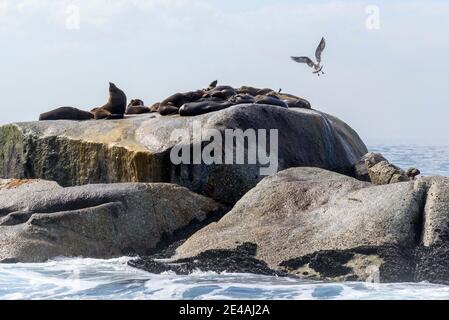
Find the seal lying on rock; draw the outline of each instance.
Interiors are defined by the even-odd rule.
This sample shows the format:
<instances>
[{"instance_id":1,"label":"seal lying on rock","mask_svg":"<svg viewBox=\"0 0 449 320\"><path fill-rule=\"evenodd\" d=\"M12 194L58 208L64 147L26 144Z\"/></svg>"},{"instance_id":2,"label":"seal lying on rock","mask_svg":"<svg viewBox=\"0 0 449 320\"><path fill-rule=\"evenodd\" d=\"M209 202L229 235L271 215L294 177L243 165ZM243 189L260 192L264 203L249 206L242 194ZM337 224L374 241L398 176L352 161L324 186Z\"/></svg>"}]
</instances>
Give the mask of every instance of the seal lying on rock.
<instances>
[{"instance_id":1,"label":"seal lying on rock","mask_svg":"<svg viewBox=\"0 0 449 320\"><path fill-rule=\"evenodd\" d=\"M275 105L281 107L288 108L288 105L283 101L279 99L272 96L264 95L259 95L255 97L255 103L258 104Z\"/></svg>"},{"instance_id":2,"label":"seal lying on rock","mask_svg":"<svg viewBox=\"0 0 449 320\"><path fill-rule=\"evenodd\" d=\"M159 108L161 104L159 101L158 103L154 103L150 108L150 112L153 113L158 112Z\"/></svg>"},{"instance_id":3,"label":"seal lying on rock","mask_svg":"<svg viewBox=\"0 0 449 320\"><path fill-rule=\"evenodd\" d=\"M204 91L202 90L197 90L199 91L194 91L183 93L177 93L169 97L163 101L161 102L161 106L171 105L180 108L183 104L191 102L194 102L198 100L204 95Z\"/></svg>"},{"instance_id":4,"label":"seal lying on rock","mask_svg":"<svg viewBox=\"0 0 449 320\"><path fill-rule=\"evenodd\" d=\"M293 99L288 99L283 100L288 106L290 108L298 108L307 109L311 109L311 107L310 103L306 100L301 98Z\"/></svg>"},{"instance_id":5,"label":"seal lying on rock","mask_svg":"<svg viewBox=\"0 0 449 320\"><path fill-rule=\"evenodd\" d=\"M113 83L109 83L109 99L107 103L103 106L99 108L94 108L91 112L93 113L95 120L102 119L118 119L122 118L125 113L126 109L127 98L124 92L120 89Z\"/></svg>"},{"instance_id":6,"label":"seal lying on rock","mask_svg":"<svg viewBox=\"0 0 449 320\"><path fill-rule=\"evenodd\" d=\"M94 117L90 112L84 111L76 108L70 107L61 107L51 111L41 114L38 121L59 120L74 120L79 121L90 120Z\"/></svg>"},{"instance_id":7,"label":"seal lying on rock","mask_svg":"<svg viewBox=\"0 0 449 320\"><path fill-rule=\"evenodd\" d=\"M158 111L162 116L176 114L179 112L179 108L185 104L191 102L195 102L202 98L205 92L204 90L199 90L183 93L177 93L169 97L160 103L158 107Z\"/></svg>"},{"instance_id":8,"label":"seal lying on rock","mask_svg":"<svg viewBox=\"0 0 449 320\"><path fill-rule=\"evenodd\" d=\"M195 116L211 112L222 110L231 107L233 104L230 102L216 102L206 101L204 102L196 102L184 104L179 110L179 114L182 116Z\"/></svg>"},{"instance_id":9,"label":"seal lying on rock","mask_svg":"<svg viewBox=\"0 0 449 320\"><path fill-rule=\"evenodd\" d=\"M150 113L150 108L149 108L145 106L143 101L139 99L132 99L126 110L126 114L131 115L139 114Z\"/></svg>"},{"instance_id":10,"label":"seal lying on rock","mask_svg":"<svg viewBox=\"0 0 449 320\"><path fill-rule=\"evenodd\" d=\"M244 104L261 104L272 105L284 108L298 108L311 109L310 103L304 99L291 94L283 93L281 89L277 92L269 88L262 89L248 86L243 86L237 89L230 86L223 85L217 86L218 81L214 81L209 85L208 89L199 90L185 93L177 93L169 97L163 101L155 104L150 108L152 112L158 112L162 115L173 115L178 113L182 116L195 116L228 108L235 105Z\"/></svg>"},{"instance_id":11,"label":"seal lying on rock","mask_svg":"<svg viewBox=\"0 0 449 320\"><path fill-rule=\"evenodd\" d=\"M121 114L113 114L107 110L100 108L94 108L91 112L92 115L95 120L112 120L123 119L125 115Z\"/></svg>"}]
</instances>

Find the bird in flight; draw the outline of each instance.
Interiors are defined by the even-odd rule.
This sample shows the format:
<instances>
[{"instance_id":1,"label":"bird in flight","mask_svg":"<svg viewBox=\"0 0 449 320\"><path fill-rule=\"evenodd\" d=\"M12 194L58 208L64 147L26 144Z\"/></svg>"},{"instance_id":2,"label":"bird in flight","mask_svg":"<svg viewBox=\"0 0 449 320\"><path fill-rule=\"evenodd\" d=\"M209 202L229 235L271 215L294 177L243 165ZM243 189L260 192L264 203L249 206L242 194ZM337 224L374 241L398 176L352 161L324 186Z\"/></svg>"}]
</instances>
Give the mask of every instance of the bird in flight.
<instances>
[{"instance_id":1,"label":"bird in flight","mask_svg":"<svg viewBox=\"0 0 449 320\"><path fill-rule=\"evenodd\" d=\"M324 37L321 40L321 41L316 50L315 57L316 55L317 63L316 63L311 59L308 57L302 56L304 57L291 57L293 61L297 62L298 63L305 63L310 67L314 69L313 73L318 75L319 77L322 73L324 76L323 67L325 67L321 65L321 56L326 46L326 43Z\"/></svg>"}]
</instances>

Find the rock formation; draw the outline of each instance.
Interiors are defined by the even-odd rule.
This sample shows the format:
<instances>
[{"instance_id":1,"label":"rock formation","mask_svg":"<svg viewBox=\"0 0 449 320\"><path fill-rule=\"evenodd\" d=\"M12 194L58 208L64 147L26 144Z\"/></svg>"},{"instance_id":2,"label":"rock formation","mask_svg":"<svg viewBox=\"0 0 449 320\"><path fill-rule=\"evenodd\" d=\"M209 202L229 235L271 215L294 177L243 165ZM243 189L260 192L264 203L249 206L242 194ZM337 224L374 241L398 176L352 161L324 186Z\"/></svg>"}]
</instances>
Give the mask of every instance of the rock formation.
<instances>
[{"instance_id":1,"label":"rock formation","mask_svg":"<svg viewBox=\"0 0 449 320\"><path fill-rule=\"evenodd\" d=\"M0 262L42 262L59 256L76 257L109 258L132 254L148 254L167 238L182 229L220 213L222 206L211 200L178 186L169 184L125 184L91 185L67 188L63 188L54 182L38 180L0 180Z\"/></svg>"},{"instance_id":2,"label":"rock formation","mask_svg":"<svg viewBox=\"0 0 449 320\"><path fill-rule=\"evenodd\" d=\"M321 280L367 280L376 275L381 282L404 281L430 281L449 284L448 242L449 238L449 178L437 177L420 179L416 181L377 186L335 173L315 168L292 168L265 179L243 197L228 214L218 222L210 224L192 236L178 248L173 259L179 261L198 256L205 252L224 250L232 251L243 243L251 243L257 248L255 258L265 263L274 270Z\"/></svg>"},{"instance_id":3,"label":"rock formation","mask_svg":"<svg viewBox=\"0 0 449 320\"><path fill-rule=\"evenodd\" d=\"M355 131L339 119L317 111L304 109L289 109L263 105L237 105L224 110L195 117L165 117L150 115L139 115L115 121L87 121L83 122L63 121L20 123L0 127L0 178L36 178L58 182L61 186L71 186L98 183L139 182L164 182L175 183L187 187L193 191L213 198L223 203L234 203L259 182L263 177L260 173L261 165L221 165L189 164L173 165L170 159L170 151L182 140L170 138L175 128L193 132L194 123L200 123L203 130L218 129L223 136L226 129L278 129L279 160L278 165L279 170L300 166L312 166L344 173L352 174L353 167L362 156L367 153L367 149ZM203 144L211 140L202 138L185 142L190 148L195 144Z\"/></svg>"}]
</instances>

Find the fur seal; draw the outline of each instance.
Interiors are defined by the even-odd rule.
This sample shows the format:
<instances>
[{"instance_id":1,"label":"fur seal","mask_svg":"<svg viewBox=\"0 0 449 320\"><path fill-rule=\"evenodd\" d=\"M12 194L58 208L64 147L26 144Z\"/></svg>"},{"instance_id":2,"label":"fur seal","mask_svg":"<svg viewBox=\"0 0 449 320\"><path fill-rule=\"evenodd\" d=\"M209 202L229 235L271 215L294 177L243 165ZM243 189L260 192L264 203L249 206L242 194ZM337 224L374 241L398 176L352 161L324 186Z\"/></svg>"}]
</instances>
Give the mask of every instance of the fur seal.
<instances>
[{"instance_id":1,"label":"fur seal","mask_svg":"<svg viewBox=\"0 0 449 320\"><path fill-rule=\"evenodd\" d=\"M278 93L274 95L276 95L278 99L282 100L283 101L287 104L289 108L295 108L310 109L312 108L310 102L304 99L291 94L282 93Z\"/></svg>"},{"instance_id":2,"label":"fur seal","mask_svg":"<svg viewBox=\"0 0 449 320\"><path fill-rule=\"evenodd\" d=\"M139 99L133 99L129 104L126 110L126 114L129 115L134 115L139 114L150 113L150 108L146 107L145 106L143 101Z\"/></svg>"},{"instance_id":3,"label":"fur seal","mask_svg":"<svg viewBox=\"0 0 449 320\"><path fill-rule=\"evenodd\" d=\"M240 94L248 94L255 97L257 94L261 89L253 87L247 86L242 86L236 91Z\"/></svg>"},{"instance_id":4,"label":"fur seal","mask_svg":"<svg viewBox=\"0 0 449 320\"><path fill-rule=\"evenodd\" d=\"M281 107L286 108L288 108L288 105L283 101L277 98L275 98L271 96L261 95L259 95L255 97L255 104L261 104L272 105Z\"/></svg>"},{"instance_id":5,"label":"fur seal","mask_svg":"<svg viewBox=\"0 0 449 320\"><path fill-rule=\"evenodd\" d=\"M208 113L225 109L230 107L234 104L230 102L219 102L205 101L203 102L195 102L184 104L179 110L180 117L181 116L195 116Z\"/></svg>"},{"instance_id":6,"label":"fur seal","mask_svg":"<svg viewBox=\"0 0 449 320\"><path fill-rule=\"evenodd\" d=\"M208 90L211 90L216 88L218 84L218 80L213 81L210 85L209 84Z\"/></svg>"},{"instance_id":7,"label":"fur seal","mask_svg":"<svg viewBox=\"0 0 449 320\"><path fill-rule=\"evenodd\" d=\"M183 93L177 93L169 97L163 101L162 101L160 105L163 106L171 105L175 107L179 108L186 103L198 101L204 94L204 90L197 90L199 91L194 91Z\"/></svg>"},{"instance_id":8,"label":"fur seal","mask_svg":"<svg viewBox=\"0 0 449 320\"><path fill-rule=\"evenodd\" d=\"M311 104L306 100L301 98L293 99L292 98L283 100L288 106L290 108L297 108L308 109L312 109L311 106Z\"/></svg>"},{"instance_id":9,"label":"fur seal","mask_svg":"<svg viewBox=\"0 0 449 320\"><path fill-rule=\"evenodd\" d=\"M414 179L421 174L420 170L416 168L411 168L406 171L407 176L412 180L416 180Z\"/></svg>"},{"instance_id":10,"label":"fur seal","mask_svg":"<svg viewBox=\"0 0 449 320\"><path fill-rule=\"evenodd\" d=\"M214 89L204 94L203 97L213 97L220 98L224 100L226 100L233 96L237 94L236 90L233 88L229 86L219 86Z\"/></svg>"},{"instance_id":11,"label":"fur seal","mask_svg":"<svg viewBox=\"0 0 449 320\"><path fill-rule=\"evenodd\" d=\"M92 114L94 119L96 120L107 119L111 114L110 112L104 109L100 108L93 108L95 109L91 110L91 114Z\"/></svg>"},{"instance_id":12,"label":"fur seal","mask_svg":"<svg viewBox=\"0 0 449 320\"><path fill-rule=\"evenodd\" d=\"M165 116L177 114L179 113L179 108L174 106L175 105L161 105L158 109L159 114L163 116Z\"/></svg>"},{"instance_id":13,"label":"fur seal","mask_svg":"<svg viewBox=\"0 0 449 320\"><path fill-rule=\"evenodd\" d=\"M160 102L156 102L158 103L154 103L150 108L150 112L153 113L158 112L159 109L161 104Z\"/></svg>"},{"instance_id":14,"label":"fur seal","mask_svg":"<svg viewBox=\"0 0 449 320\"><path fill-rule=\"evenodd\" d=\"M84 111L76 108L70 107L62 107L55 109L45 113L41 114L38 121L61 120L71 120L80 121L90 120L94 117L90 112Z\"/></svg>"},{"instance_id":15,"label":"fur seal","mask_svg":"<svg viewBox=\"0 0 449 320\"><path fill-rule=\"evenodd\" d=\"M254 97L248 94L237 94L229 99L232 103L236 105L241 104L251 104L255 103L255 101Z\"/></svg>"},{"instance_id":16,"label":"fur seal","mask_svg":"<svg viewBox=\"0 0 449 320\"><path fill-rule=\"evenodd\" d=\"M257 93L256 95L264 95L274 92L272 89L268 88L263 88L265 89L260 89Z\"/></svg>"},{"instance_id":17,"label":"fur seal","mask_svg":"<svg viewBox=\"0 0 449 320\"><path fill-rule=\"evenodd\" d=\"M116 115L124 115L126 110L127 97L126 96L124 92L120 89L113 83L109 83L109 99L107 103L103 106L99 108L109 112L111 114Z\"/></svg>"}]
</instances>

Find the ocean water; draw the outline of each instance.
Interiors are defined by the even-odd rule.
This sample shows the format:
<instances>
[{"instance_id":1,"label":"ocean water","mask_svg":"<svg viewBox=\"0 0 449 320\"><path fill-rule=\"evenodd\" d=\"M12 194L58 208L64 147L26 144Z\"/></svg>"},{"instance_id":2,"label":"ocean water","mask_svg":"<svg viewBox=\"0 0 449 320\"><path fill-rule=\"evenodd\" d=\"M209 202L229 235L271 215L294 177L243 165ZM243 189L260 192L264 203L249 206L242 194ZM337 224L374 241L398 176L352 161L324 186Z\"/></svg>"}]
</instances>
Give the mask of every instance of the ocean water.
<instances>
[{"instance_id":1,"label":"ocean water","mask_svg":"<svg viewBox=\"0 0 449 320\"><path fill-rule=\"evenodd\" d=\"M449 146L427 146L393 145L374 145L369 147L370 151L382 153L388 160L396 165L405 169L413 167L419 168L423 176L431 176L438 175L449 176Z\"/></svg>"},{"instance_id":2,"label":"ocean water","mask_svg":"<svg viewBox=\"0 0 449 320\"><path fill-rule=\"evenodd\" d=\"M164 299L294 299L302 300L331 299L375 299L395 299L399 300L416 299L449 299L449 287L424 283L379 284L363 283L326 283L306 281L300 279L271 277L243 274L220 274L199 272L186 276L178 276L171 273L156 275L132 268L126 265L130 258L123 258L108 260L84 259L80 258L68 259L63 258L39 264L0 264L0 299L84 299L133 299L137 300ZM404 168L418 167L424 175L442 175L449 176L449 147L395 146L371 146L370 150L383 153L390 161Z\"/></svg>"}]
</instances>

